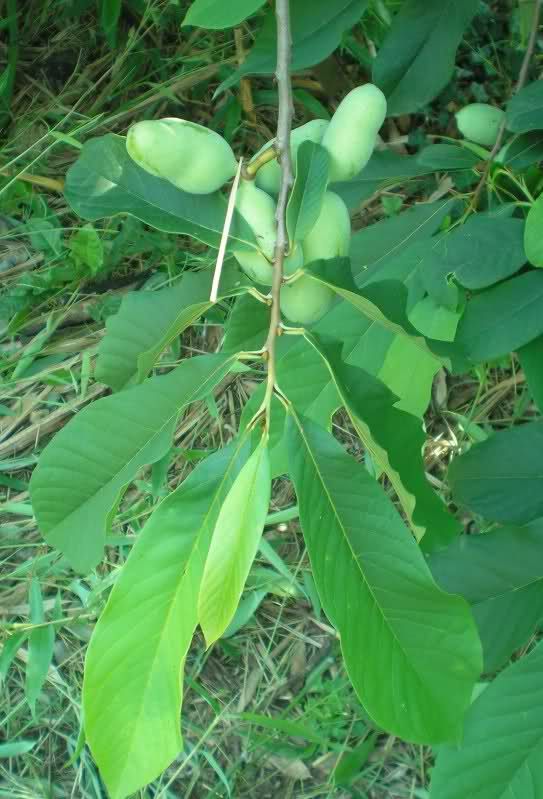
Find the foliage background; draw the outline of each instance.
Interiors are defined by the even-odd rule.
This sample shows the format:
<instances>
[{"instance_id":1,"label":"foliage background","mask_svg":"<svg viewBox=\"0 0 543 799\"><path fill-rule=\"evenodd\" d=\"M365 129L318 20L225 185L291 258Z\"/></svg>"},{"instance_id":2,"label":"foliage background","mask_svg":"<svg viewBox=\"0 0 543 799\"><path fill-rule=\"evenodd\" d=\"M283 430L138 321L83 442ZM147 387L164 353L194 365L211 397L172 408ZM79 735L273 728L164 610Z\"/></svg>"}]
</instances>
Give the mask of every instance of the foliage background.
<instances>
[{"instance_id":1,"label":"foliage background","mask_svg":"<svg viewBox=\"0 0 543 799\"><path fill-rule=\"evenodd\" d=\"M141 474L124 498L105 562L92 578L79 579L44 548L34 522L27 489L30 472L46 440L80 408L105 390L93 377L94 358L107 321L128 289L148 290L168 283L210 256L197 244L152 230L130 217L115 217L91 226L74 217L62 196L62 179L85 138L108 132L122 133L139 117L184 116L222 132L237 152L256 151L274 132L278 96L269 77L250 78L213 100L215 90L242 63L261 19L261 12L234 31L178 30L189 4L182 2L32 2L10 1L1 5L0 46L2 132L0 202L0 492L2 578L0 608L5 636L0 661L1 693L0 796L105 796L99 777L86 749L72 766L66 763L76 751L81 719L79 699L85 647L108 590L134 536L166 490L177 485L203 455L227 441L239 425L241 408L256 386L254 375L238 375L222 388L215 401L197 407L182 422L170 457ZM244 606L237 631L208 654L199 638L190 653L185 706L185 752L147 796L427 797L430 752L372 732L344 673L336 637L320 611L302 542L291 487L280 479L274 486L273 509L254 576L255 598ZM434 102L420 112L388 120L384 137L399 152L415 153L436 134L456 135L453 112L470 101L504 103L521 63L526 35L522 14L514 2L483 2L457 54L453 80ZM483 441L489 432L535 416L534 405L516 360L508 359L447 381L439 372L427 418L426 467L435 487L447 496L444 474L451 456L466 440ZM354 86L369 79L372 58L384 38L397 3L374 0L360 22L342 36L340 47L317 67L297 72L294 80L296 124L332 113L338 99ZM438 199L471 191L478 178L468 172L432 175L374 193L358 207L353 217L355 229L392 216L421 199ZM214 349L222 336L223 311L216 309L171 348L163 364L175 364L183 354ZM334 431L359 458L365 457L344 415L337 414Z\"/></svg>"}]
</instances>

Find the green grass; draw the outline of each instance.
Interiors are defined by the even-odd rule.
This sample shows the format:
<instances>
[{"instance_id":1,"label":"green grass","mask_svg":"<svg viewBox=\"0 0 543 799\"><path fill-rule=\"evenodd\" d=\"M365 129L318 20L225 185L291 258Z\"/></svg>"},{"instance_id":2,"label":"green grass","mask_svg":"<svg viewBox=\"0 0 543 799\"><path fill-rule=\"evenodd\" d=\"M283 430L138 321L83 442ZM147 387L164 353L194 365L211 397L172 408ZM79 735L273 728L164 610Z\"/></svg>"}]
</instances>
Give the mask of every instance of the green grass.
<instances>
[{"instance_id":1,"label":"green grass","mask_svg":"<svg viewBox=\"0 0 543 799\"><path fill-rule=\"evenodd\" d=\"M48 438L88 402L106 392L93 378L95 358L107 316L115 312L125 290L162 285L208 257L198 246L149 230L134 219L112 218L87 227L71 213L61 194L61 181L85 138L111 131L123 134L131 122L144 116L183 115L220 129L238 149L256 150L273 131L276 98L268 80L253 82L256 116L244 112L235 93L212 104L213 87L235 65L236 53L232 33L177 35L185 3L142 2L143 14L129 9L123 17L114 49L99 28L94 3L19 1L16 76L9 98L11 117L0 148L0 400L0 678L0 796L98 799L106 795L88 749L80 747L81 712L80 695L85 649L97 617L135 536L159 499L184 478L201 452L218 447L236 431L242 406L255 387L254 376L240 375L220 393L214 406L196 408L181 423L170 459L141 474L123 500L104 562L93 576L78 577L43 543L34 521L28 494L30 472ZM430 752L374 732L351 689L341 661L337 638L318 606L289 483L277 481L272 510L287 510L283 517L272 516L251 581L267 592L257 610L246 607L237 632L207 652L199 635L189 655L184 713L185 751L145 797L267 797L385 799L427 799ZM507 362L481 372L437 383L428 419L427 467L436 488L445 494L444 474L452 453L467 440L534 413L524 380L515 363ZM494 65L490 93L503 91L503 74L510 74L502 11L484 36L465 46L460 77L482 63ZM437 189L433 179L374 197L356 220L365 225ZM165 356L170 365L186 352L214 348L221 337L221 325L209 323L197 326ZM341 54L348 84L364 78L363 36L355 29ZM297 124L309 119L316 102L331 109L325 85L298 83ZM411 119L410 134L441 131L450 114L447 94L426 118ZM355 441L343 415L336 418L336 433L349 445ZM472 99L484 82L461 85L462 99ZM27 700L44 677L33 714ZM384 26L377 13L371 24L377 37ZM41 586L43 608L36 598L36 584Z\"/></svg>"}]
</instances>

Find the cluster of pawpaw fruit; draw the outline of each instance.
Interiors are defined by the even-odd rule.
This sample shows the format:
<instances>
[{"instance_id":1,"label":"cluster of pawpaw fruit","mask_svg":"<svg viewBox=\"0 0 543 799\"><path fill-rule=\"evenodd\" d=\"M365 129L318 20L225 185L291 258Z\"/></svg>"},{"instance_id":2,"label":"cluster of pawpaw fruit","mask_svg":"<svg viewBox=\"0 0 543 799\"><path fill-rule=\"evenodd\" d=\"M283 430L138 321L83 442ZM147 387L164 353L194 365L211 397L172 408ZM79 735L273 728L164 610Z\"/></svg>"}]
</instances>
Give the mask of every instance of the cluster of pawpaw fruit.
<instances>
[{"instance_id":1,"label":"cluster of pawpaw fruit","mask_svg":"<svg viewBox=\"0 0 543 799\"><path fill-rule=\"evenodd\" d=\"M138 122L129 129L127 137L127 152L136 163L150 173L168 180L183 191L195 194L204 194L216 191L234 176L237 168L236 158L228 143L218 133L183 119L168 118L160 120ZM330 122L318 119L294 129L291 134L291 158L295 170L297 150L304 141L310 140L321 144L328 152L330 161L329 182L350 180L364 168L372 154L378 132L386 115L386 101L382 92L373 84L365 84L350 91L339 105ZM242 179L236 197L237 210L253 230L258 249L234 251L233 255L247 275L258 284L271 286L276 232L275 211L280 182L280 167L274 158L259 169L254 180ZM348 255L351 232L349 212L342 199L334 192L326 191L319 216L313 228L302 242L293 242L284 263L284 275L287 279L304 265L313 261ZM317 321L329 308L333 299L333 291L302 274L285 283L281 290L281 311L291 323L309 325ZM273 145L270 141L263 150Z\"/></svg>"}]
</instances>

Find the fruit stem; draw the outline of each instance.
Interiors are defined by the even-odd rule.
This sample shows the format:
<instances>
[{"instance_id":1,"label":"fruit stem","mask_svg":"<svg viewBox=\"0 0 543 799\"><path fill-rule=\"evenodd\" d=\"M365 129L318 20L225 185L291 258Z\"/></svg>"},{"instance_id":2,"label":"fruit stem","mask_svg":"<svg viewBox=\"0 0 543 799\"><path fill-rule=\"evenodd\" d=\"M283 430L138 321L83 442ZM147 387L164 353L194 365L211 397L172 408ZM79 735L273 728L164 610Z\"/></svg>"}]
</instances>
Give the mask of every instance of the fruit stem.
<instances>
[{"instance_id":1,"label":"fruit stem","mask_svg":"<svg viewBox=\"0 0 543 799\"><path fill-rule=\"evenodd\" d=\"M291 43L289 0L276 0L275 12L277 28L277 54L276 77L278 89L278 118L276 144L281 175L279 192L276 210L276 235L273 270L273 279L271 293L272 301L269 330L265 346L268 355L267 362L267 383L263 406L265 414L265 427L269 432L271 403L274 391L277 387L276 374L276 340L281 323L280 306L280 293L283 277L283 265L289 246L289 242L286 221L286 212L289 193L293 183L293 176L290 152L290 137L293 113L294 113L290 75Z\"/></svg>"},{"instance_id":2,"label":"fruit stem","mask_svg":"<svg viewBox=\"0 0 543 799\"><path fill-rule=\"evenodd\" d=\"M278 151L276 143L272 145L251 160L248 165L244 167L242 174L244 179L249 180L253 180L255 177L259 169L267 163L278 158Z\"/></svg>"}]
</instances>

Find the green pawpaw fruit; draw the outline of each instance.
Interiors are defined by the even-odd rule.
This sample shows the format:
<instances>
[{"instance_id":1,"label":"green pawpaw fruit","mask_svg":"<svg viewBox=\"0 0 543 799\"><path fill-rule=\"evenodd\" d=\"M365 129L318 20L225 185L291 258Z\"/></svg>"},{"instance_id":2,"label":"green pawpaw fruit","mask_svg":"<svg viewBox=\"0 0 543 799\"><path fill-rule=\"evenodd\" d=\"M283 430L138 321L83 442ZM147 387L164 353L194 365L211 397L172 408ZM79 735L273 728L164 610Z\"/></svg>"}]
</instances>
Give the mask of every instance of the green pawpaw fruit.
<instances>
[{"instance_id":1,"label":"green pawpaw fruit","mask_svg":"<svg viewBox=\"0 0 543 799\"><path fill-rule=\"evenodd\" d=\"M324 195L322 206L319 216L314 226L303 242L304 258L306 264L316 260L347 256L349 254L351 235L351 225L349 211L340 196L328 190Z\"/></svg>"},{"instance_id":2,"label":"green pawpaw fruit","mask_svg":"<svg viewBox=\"0 0 543 799\"><path fill-rule=\"evenodd\" d=\"M237 169L237 163L231 147L219 134L200 125L182 119L166 118L159 120L147 120L136 123L129 130L127 136L127 151L131 158L141 167L151 174L169 181L182 190L194 194L207 194L217 190L233 177Z\"/></svg>"},{"instance_id":3,"label":"green pawpaw fruit","mask_svg":"<svg viewBox=\"0 0 543 799\"><path fill-rule=\"evenodd\" d=\"M280 305L283 315L292 323L302 325L310 325L318 321L329 309L334 298L334 292L329 288L303 275L291 283L286 284L281 288Z\"/></svg>"},{"instance_id":4,"label":"green pawpaw fruit","mask_svg":"<svg viewBox=\"0 0 543 799\"><path fill-rule=\"evenodd\" d=\"M322 145L328 150L330 157L330 182L350 180L364 168L372 155L375 146L377 134L385 119L387 105L385 96L379 88L372 84L366 84L350 91L340 103L322 139Z\"/></svg>"},{"instance_id":5,"label":"green pawpaw fruit","mask_svg":"<svg viewBox=\"0 0 543 799\"><path fill-rule=\"evenodd\" d=\"M474 103L466 106L457 112L455 116L458 128L461 133L465 138L483 146L491 147L495 144L499 130L505 116L505 112L501 109L491 105L483 103Z\"/></svg>"},{"instance_id":6,"label":"green pawpaw fruit","mask_svg":"<svg viewBox=\"0 0 543 799\"><path fill-rule=\"evenodd\" d=\"M273 265L260 251L254 250L245 250L243 251L235 251L233 254L243 271L255 282L264 285L271 286L273 278ZM283 264L283 274L289 276L304 265L304 258L301 244L296 244L293 252L288 255Z\"/></svg>"},{"instance_id":7,"label":"green pawpaw fruit","mask_svg":"<svg viewBox=\"0 0 543 799\"><path fill-rule=\"evenodd\" d=\"M272 285L274 251L276 238L275 201L264 191L256 186L254 182L242 180L240 184L236 198L236 208L253 230L259 250L237 250L232 253L247 275L256 282L266 285ZM285 260L284 267L284 274L291 274L303 265L303 256L302 247L298 245Z\"/></svg>"},{"instance_id":8,"label":"green pawpaw fruit","mask_svg":"<svg viewBox=\"0 0 543 799\"><path fill-rule=\"evenodd\" d=\"M308 140L313 142L320 143L329 124L327 120L317 119L309 122L292 130L290 139L291 143L291 156L294 175L296 168L296 161L298 149L303 142ZM265 191L269 194L275 196L278 194L280 186L280 168L276 158L261 167L258 171L256 177L256 182L257 186ZM275 140L271 140L256 154L255 158L265 150L272 146Z\"/></svg>"}]
</instances>

